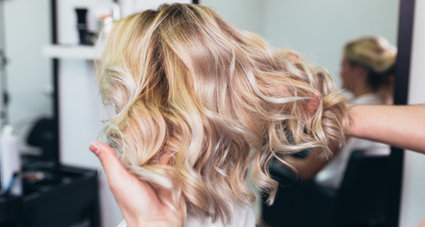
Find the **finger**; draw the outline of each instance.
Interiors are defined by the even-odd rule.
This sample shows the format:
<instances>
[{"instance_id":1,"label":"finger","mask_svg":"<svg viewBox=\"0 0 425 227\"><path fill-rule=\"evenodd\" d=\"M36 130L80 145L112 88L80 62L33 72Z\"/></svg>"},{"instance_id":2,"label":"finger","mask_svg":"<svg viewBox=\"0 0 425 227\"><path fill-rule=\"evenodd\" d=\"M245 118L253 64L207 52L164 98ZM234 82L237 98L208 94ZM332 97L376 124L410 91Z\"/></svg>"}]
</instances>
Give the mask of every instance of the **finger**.
<instances>
[{"instance_id":1,"label":"finger","mask_svg":"<svg viewBox=\"0 0 425 227\"><path fill-rule=\"evenodd\" d=\"M287 90L286 86L279 86L278 88L282 95L287 95L288 93L288 88Z\"/></svg>"},{"instance_id":2,"label":"finger","mask_svg":"<svg viewBox=\"0 0 425 227\"><path fill-rule=\"evenodd\" d=\"M170 159L170 155L167 153L164 154L160 156L160 161L159 161L161 165L167 165Z\"/></svg>"},{"instance_id":3,"label":"finger","mask_svg":"<svg viewBox=\"0 0 425 227\"><path fill-rule=\"evenodd\" d=\"M316 92L313 97L308 101L307 107L307 111L310 115L314 114L317 110L320 104L321 100L321 94L320 92Z\"/></svg>"},{"instance_id":4,"label":"finger","mask_svg":"<svg viewBox=\"0 0 425 227\"><path fill-rule=\"evenodd\" d=\"M115 152L110 146L100 142L97 141L90 144L89 148L99 159L103 167L105 173L110 183L114 181L115 177L123 176L124 175L128 174L126 170L122 165Z\"/></svg>"},{"instance_id":5,"label":"finger","mask_svg":"<svg viewBox=\"0 0 425 227\"><path fill-rule=\"evenodd\" d=\"M295 53L290 53L287 57L288 60L292 62L296 62L300 60L299 59L298 55L294 54Z\"/></svg>"}]
</instances>

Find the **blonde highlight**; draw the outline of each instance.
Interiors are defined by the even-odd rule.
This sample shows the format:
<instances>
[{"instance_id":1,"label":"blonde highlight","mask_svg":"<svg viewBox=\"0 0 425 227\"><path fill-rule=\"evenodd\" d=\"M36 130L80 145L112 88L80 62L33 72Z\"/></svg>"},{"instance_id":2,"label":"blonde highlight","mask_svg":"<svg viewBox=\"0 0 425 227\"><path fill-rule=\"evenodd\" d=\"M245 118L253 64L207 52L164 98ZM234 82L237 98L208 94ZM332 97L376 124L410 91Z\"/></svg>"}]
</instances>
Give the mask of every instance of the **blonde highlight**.
<instances>
[{"instance_id":1,"label":"blonde highlight","mask_svg":"<svg viewBox=\"0 0 425 227\"><path fill-rule=\"evenodd\" d=\"M163 5L157 10L150 10L135 14L116 22L107 39L106 48L98 68L100 91L105 104L112 105L116 112L106 123L103 131L112 146L120 153L123 163L138 177L149 182L154 186L171 190L174 198L172 206L182 211L184 216L189 212L204 218L208 217L228 223L231 218L231 203L243 205L253 202L255 198L245 185L246 178L249 173L261 189L272 192L268 201L272 202L277 185L269 176L267 165L273 157L310 148L318 148L329 154L329 145L340 144L343 139L342 125L346 122L346 100L339 92L326 70L311 66L295 53L288 50L274 50L256 35L232 27L209 8L190 4ZM320 104L311 114L306 111L309 100L321 93ZM166 166L160 162L164 155L168 160ZM296 55L296 59L289 60L288 55Z\"/></svg>"}]
</instances>

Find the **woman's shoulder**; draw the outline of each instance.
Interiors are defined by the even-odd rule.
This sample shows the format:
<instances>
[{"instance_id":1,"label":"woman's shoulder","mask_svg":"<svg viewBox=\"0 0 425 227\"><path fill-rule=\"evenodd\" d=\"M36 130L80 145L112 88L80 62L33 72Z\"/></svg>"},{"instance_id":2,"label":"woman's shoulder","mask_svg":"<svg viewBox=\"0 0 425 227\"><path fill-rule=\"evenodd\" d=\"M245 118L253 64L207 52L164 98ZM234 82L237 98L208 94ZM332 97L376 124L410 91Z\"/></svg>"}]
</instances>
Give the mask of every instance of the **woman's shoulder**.
<instances>
[{"instance_id":1,"label":"woman's shoulder","mask_svg":"<svg viewBox=\"0 0 425 227\"><path fill-rule=\"evenodd\" d=\"M375 93L369 93L360 96L356 98L351 101L352 103L356 104L377 105L384 104L383 100L382 99L379 94Z\"/></svg>"},{"instance_id":2,"label":"woman's shoulder","mask_svg":"<svg viewBox=\"0 0 425 227\"><path fill-rule=\"evenodd\" d=\"M245 205L242 206L234 205L232 207L232 219L230 223L226 225L225 223L224 225L221 221L213 222L212 223L211 219L203 220L196 216L189 214L184 224L184 227L196 227L200 226L211 227L220 227L224 226L229 227L250 227L250 226L254 227L255 225L255 215L253 210L252 207Z\"/></svg>"},{"instance_id":3,"label":"woman's shoulder","mask_svg":"<svg viewBox=\"0 0 425 227\"><path fill-rule=\"evenodd\" d=\"M197 227L201 226L208 227L224 227L222 226L231 227L246 227L255 226L255 215L252 207L244 205L246 206L232 206L232 215L233 217L230 223L226 225L219 221L215 222L212 222L211 219L204 220L194 215L188 214L187 218L184 224L184 227ZM127 224L124 219L117 227L127 227Z\"/></svg>"}]
</instances>

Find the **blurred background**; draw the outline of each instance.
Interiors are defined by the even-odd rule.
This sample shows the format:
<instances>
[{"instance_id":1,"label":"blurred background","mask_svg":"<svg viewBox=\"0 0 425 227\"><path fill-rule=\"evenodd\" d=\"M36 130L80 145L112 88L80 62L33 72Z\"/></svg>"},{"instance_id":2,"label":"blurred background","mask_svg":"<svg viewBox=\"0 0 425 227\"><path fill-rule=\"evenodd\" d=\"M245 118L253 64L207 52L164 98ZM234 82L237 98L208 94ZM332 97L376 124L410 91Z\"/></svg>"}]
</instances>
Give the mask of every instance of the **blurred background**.
<instances>
[{"instance_id":1,"label":"blurred background","mask_svg":"<svg viewBox=\"0 0 425 227\"><path fill-rule=\"evenodd\" d=\"M193 1L133 0L0 0L0 91L2 95L0 124L2 128L9 124L13 130L13 135L18 140L13 150L19 152L19 161L9 161L5 147L1 146L2 163L15 163L21 167L16 181L22 181L22 191L11 192L10 179L4 174L13 172L4 169L7 164L1 166L0 226L116 226L122 219L119 209L110 193L103 173L97 171L101 166L87 148L91 141L96 140L101 124L106 115L101 105L95 78L94 61L101 54L94 46L99 31L115 20L138 11L156 7L163 3L179 2L188 3ZM408 52L404 64L412 64L406 68L411 69L410 82L408 74L396 78L396 83L403 79L410 87L400 91L409 97L409 103L425 103L425 94L421 91L424 84L422 73L421 53L425 53L423 24L425 12L425 3L418 1L414 9L414 0L319 0L202 0L195 2L212 8L233 25L260 35L274 47L294 49L310 63L324 66L328 69L338 86L343 86L340 75L344 45L351 40L367 36L377 36L385 38L392 45L397 47L401 31L414 46L412 53ZM383 178L399 174L395 184L387 183L385 187L395 187L401 200L401 210L397 204L389 209L400 215L395 224L385 225L388 213L386 205L362 226L415 226L425 217L425 202L423 177L425 157L407 151L404 160L404 171L402 158L394 167L386 164ZM285 209L278 207L269 213L273 216L269 221L263 220L261 196L257 191L258 199L254 207L259 225L286 226L284 220L271 220ZM401 6L410 11L411 22L403 25L415 29L414 36L399 28ZM332 224L336 226L361 226L354 221L347 224ZM348 211L354 216L361 216L360 211L352 209ZM320 202L342 203L337 198ZM325 191L336 197L341 191ZM324 215L324 219L335 219L337 217ZM310 214L306 211L301 216L308 218ZM343 200L344 206L350 206L350 202ZM332 211L338 216L335 206Z\"/></svg>"}]
</instances>

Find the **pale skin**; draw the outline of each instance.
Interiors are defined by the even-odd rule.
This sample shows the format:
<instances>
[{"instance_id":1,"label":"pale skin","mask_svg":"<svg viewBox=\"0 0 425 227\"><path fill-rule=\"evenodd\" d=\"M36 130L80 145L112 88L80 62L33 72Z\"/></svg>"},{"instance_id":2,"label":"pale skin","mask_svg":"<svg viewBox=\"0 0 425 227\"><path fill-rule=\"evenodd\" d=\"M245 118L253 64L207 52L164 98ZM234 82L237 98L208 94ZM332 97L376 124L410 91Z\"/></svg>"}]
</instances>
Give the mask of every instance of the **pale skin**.
<instances>
[{"instance_id":1,"label":"pale skin","mask_svg":"<svg viewBox=\"0 0 425 227\"><path fill-rule=\"evenodd\" d=\"M103 167L106 176L107 176L109 187L115 198L126 222L129 227L149 226L156 227L175 227L182 226L183 222L179 214L172 210L158 199L158 195L171 202L170 193L166 191L156 191L147 183L140 180L132 174L127 171L121 163L113 149L104 143L98 142L93 142L89 148L99 159Z\"/></svg>"},{"instance_id":2,"label":"pale skin","mask_svg":"<svg viewBox=\"0 0 425 227\"><path fill-rule=\"evenodd\" d=\"M358 65L351 65L345 57L342 61L340 75L342 82L342 88L346 90L351 92L354 96L354 97L358 97L365 94L374 93L375 91L369 85L367 81L368 77L368 73L365 67Z\"/></svg>"},{"instance_id":3,"label":"pale skin","mask_svg":"<svg viewBox=\"0 0 425 227\"><path fill-rule=\"evenodd\" d=\"M421 223L420 223L418 227L425 227L425 219L423 219Z\"/></svg>"},{"instance_id":4,"label":"pale skin","mask_svg":"<svg viewBox=\"0 0 425 227\"><path fill-rule=\"evenodd\" d=\"M303 179L309 180L313 178L329 161L328 159L322 158L314 154L312 154L303 159L294 158L290 156L289 156L284 159L290 166L296 170L295 174Z\"/></svg>"},{"instance_id":5,"label":"pale skin","mask_svg":"<svg viewBox=\"0 0 425 227\"><path fill-rule=\"evenodd\" d=\"M347 135L373 140L389 144L406 149L416 151L425 154L425 104L420 105L397 106L393 105L360 105L352 107L349 113L351 119L349 127L345 130Z\"/></svg>"},{"instance_id":6,"label":"pale skin","mask_svg":"<svg viewBox=\"0 0 425 227\"><path fill-rule=\"evenodd\" d=\"M140 180L126 170L117 157L112 148L105 144L99 142L95 142L90 145L90 150L98 157L101 162L108 180L110 188L129 227L148 226L183 226L183 221L178 214L174 212L159 200L157 196L163 196L163 198L169 198L169 192L157 192L148 184ZM425 154L425 105L398 106L370 105L358 105L350 108L350 123L349 127L345 129L347 135L378 141L407 149L416 151ZM299 172L308 178L314 176L317 171L326 164L327 160L311 155L318 162L311 168L313 172ZM297 169L297 163L292 161L293 166Z\"/></svg>"},{"instance_id":7,"label":"pale skin","mask_svg":"<svg viewBox=\"0 0 425 227\"><path fill-rule=\"evenodd\" d=\"M349 116L350 120L350 124L345 130L347 136L357 137L384 143L425 154L425 105L412 105L406 106L384 105L356 105L350 107ZM284 159L297 170L297 174L304 179L312 179L330 160L322 158L315 155L310 155L304 159L299 159L288 157Z\"/></svg>"}]
</instances>

